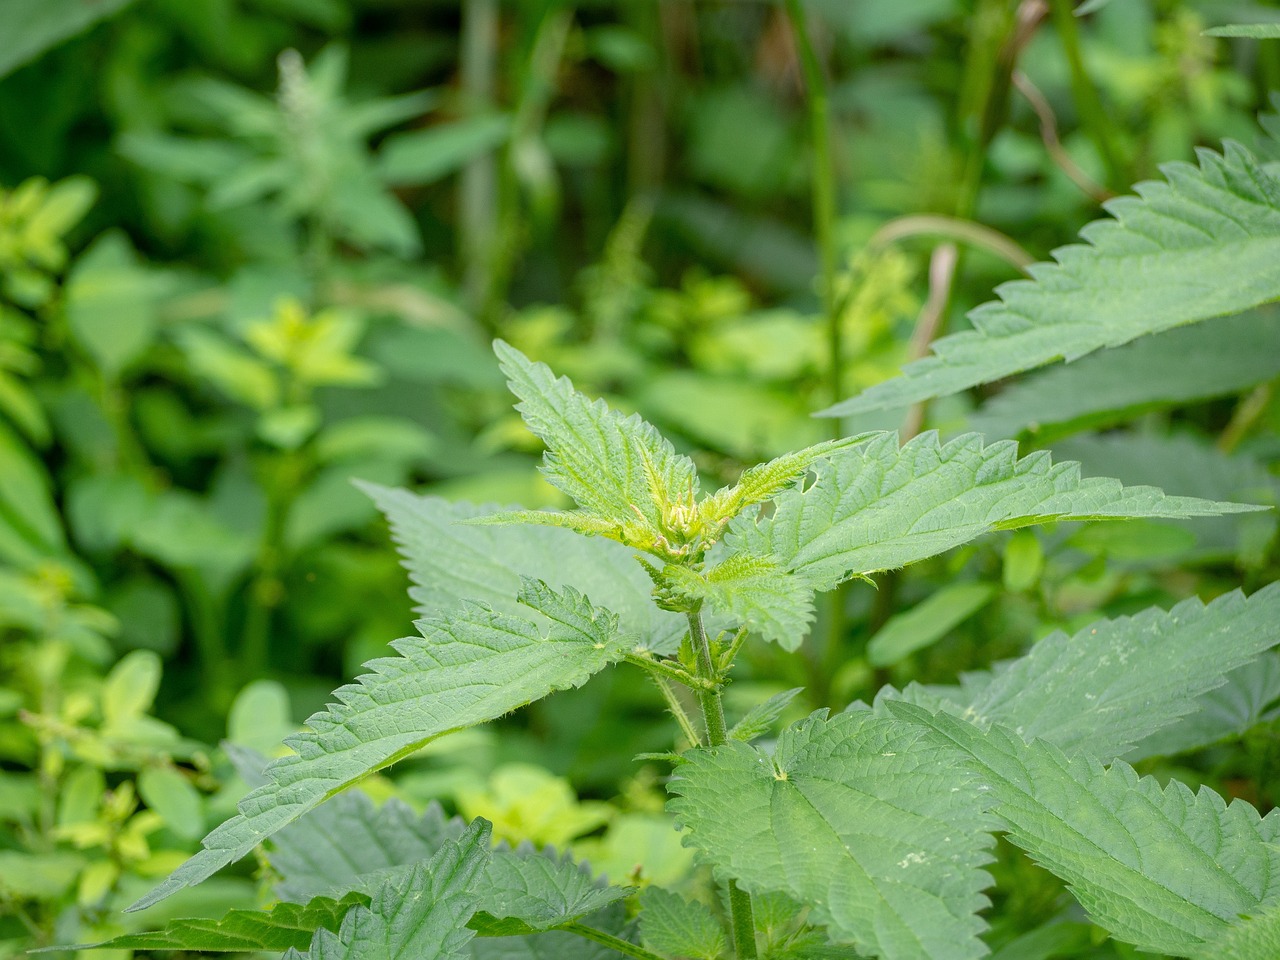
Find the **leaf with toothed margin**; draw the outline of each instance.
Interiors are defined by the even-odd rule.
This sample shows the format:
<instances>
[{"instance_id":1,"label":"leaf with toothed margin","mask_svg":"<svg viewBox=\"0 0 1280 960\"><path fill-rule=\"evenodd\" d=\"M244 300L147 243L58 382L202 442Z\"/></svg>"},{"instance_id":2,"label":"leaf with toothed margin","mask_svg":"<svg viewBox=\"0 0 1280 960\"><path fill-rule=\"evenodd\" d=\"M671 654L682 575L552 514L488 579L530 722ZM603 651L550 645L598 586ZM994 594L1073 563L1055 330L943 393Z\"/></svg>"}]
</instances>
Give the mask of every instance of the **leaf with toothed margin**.
<instances>
[{"instance_id":1,"label":"leaf with toothed margin","mask_svg":"<svg viewBox=\"0 0 1280 960\"><path fill-rule=\"evenodd\" d=\"M669 785L670 807L687 832L687 844L698 849L720 878L733 878L750 893L781 892L810 907L810 922L825 925L832 939L889 960L972 960L988 953L978 935L986 927L978 912L989 904L982 892L992 880L982 867L991 860L991 824L954 751L928 742L922 730L861 708L830 717L819 712L781 732L774 755L740 742L686 752Z\"/></svg>"},{"instance_id":2,"label":"leaf with toothed margin","mask_svg":"<svg viewBox=\"0 0 1280 960\"><path fill-rule=\"evenodd\" d=\"M804 577L793 574L770 558L732 553L703 573L670 564L662 573L672 589L687 598L708 603L711 609L732 622L747 626L765 639L777 643L788 651L797 650L806 635L813 617L814 585Z\"/></svg>"},{"instance_id":3,"label":"leaf with toothed margin","mask_svg":"<svg viewBox=\"0 0 1280 960\"><path fill-rule=\"evenodd\" d=\"M816 480L805 490L796 485L776 498L771 516L756 518L743 515L731 524L725 543L735 551L777 559L790 572L810 579L818 589L827 589L849 577L894 569L941 553L992 531L1053 521L1148 517L1198 517L1266 508L1168 496L1154 486L1126 487L1111 478L1081 478L1078 463L1052 463L1047 452L1035 452L1019 460L1012 440L985 444L980 436L968 433L943 444L932 430L915 437L899 449L897 434L880 433L858 448L842 450L815 465Z\"/></svg>"},{"instance_id":4,"label":"leaf with toothed margin","mask_svg":"<svg viewBox=\"0 0 1280 960\"><path fill-rule=\"evenodd\" d=\"M1184 956L1200 953L1250 916L1274 906L1280 895L1280 809L1263 816L1243 800L1227 801L1205 786L1197 794L1175 779L1163 788L1154 777L1139 777L1130 765L1118 760L1107 768L1094 759L1064 752L1041 739L1028 743L998 724L986 731L947 713L933 713L915 704L888 701L884 706L894 716L927 732L926 741L953 751L980 780L1009 839L1066 882L1091 919L1115 937L1146 951ZM1229 954L1232 960L1272 960L1274 953Z\"/></svg>"},{"instance_id":5,"label":"leaf with toothed margin","mask_svg":"<svg viewBox=\"0 0 1280 960\"><path fill-rule=\"evenodd\" d=\"M476 603L447 616L419 621L422 636L393 643L400 657L377 659L366 665L371 672L334 692L338 702L307 720L308 729L285 740L295 753L272 762L265 770L268 782L249 793L239 804L239 813L206 836L202 849L130 910L142 909L187 886L193 885L252 850L258 843L361 778L412 753L444 733L495 718L557 690L580 685L595 672L621 659L634 647L635 639L619 633L616 615L594 607L576 591L555 592L540 581L526 579L520 601L550 622L545 631L532 621L496 612Z\"/></svg>"},{"instance_id":6,"label":"leaf with toothed margin","mask_svg":"<svg viewBox=\"0 0 1280 960\"><path fill-rule=\"evenodd\" d=\"M1240 312L1280 298L1280 186L1241 145L1227 141L1223 154L1199 149L1199 165L1172 163L1160 167L1166 181L1146 181L1133 188L1139 196L1115 198L1104 205L1112 219L1092 222L1080 234L1086 242L1054 250L1055 262L1031 267L1032 280L1013 281L996 289L1000 299L977 308L969 315L975 329L945 336L933 344L933 355L907 366L901 375L821 412L824 416L842 416L916 403L1003 378L1061 359L1074 360L1101 348L1117 346L1145 335Z\"/></svg>"}]
</instances>

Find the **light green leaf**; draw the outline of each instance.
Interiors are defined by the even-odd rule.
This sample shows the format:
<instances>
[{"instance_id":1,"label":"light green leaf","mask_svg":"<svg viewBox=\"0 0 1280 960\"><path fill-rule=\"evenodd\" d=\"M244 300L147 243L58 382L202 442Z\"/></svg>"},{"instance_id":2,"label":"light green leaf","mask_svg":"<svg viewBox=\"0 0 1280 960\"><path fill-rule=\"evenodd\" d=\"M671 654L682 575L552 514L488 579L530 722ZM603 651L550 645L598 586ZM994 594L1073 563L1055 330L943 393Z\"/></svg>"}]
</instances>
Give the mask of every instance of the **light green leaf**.
<instances>
[{"instance_id":1,"label":"light green leaf","mask_svg":"<svg viewBox=\"0 0 1280 960\"><path fill-rule=\"evenodd\" d=\"M1197 949L1192 955L1193 960L1221 960L1226 957L1235 960L1270 960L1280 955L1280 901L1272 900L1251 913L1240 916L1239 921L1226 927L1214 938Z\"/></svg>"},{"instance_id":2,"label":"light green leaf","mask_svg":"<svg viewBox=\"0 0 1280 960\"><path fill-rule=\"evenodd\" d=\"M429 184L457 171L473 158L489 153L499 147L509 138L512 118L504 114L482 114L476 116L419 130L394 134L387 137L379 153L377 172L381 180L393 186Z\"/></svg>"},{"instance_id":3,"label":"light green leaf","mask_svg":"<svg viewBox=\"0 0 1280 960\"><path fill-rule=\"evenodd\" d=\"M1262 509L1166 495L1154 487L1124 487L1114 479L1081 478L1077 463L1052 463L1047 452L1036 452L1018 460L1016 443L1001 441L984 446L981 436L969 433L941 445L935 432L918 435L899 450L896 434L881 433L859 448L840 451L814 465L817 478L805 491L796 486L776 498L772 516L765 518L740 517L731 524L726 543L741 552L777 558L789 571L813 580L821 590L850 577L894 569L938 554L995 529L1011 529L1048 521L1140 517L1195 517Z\"/></svg>"},{"instance_id":4,"label":"light green leaf","mask_svg":"<svg viewBox=\"0 0 1280 960\"><path fill-rule=\"evenodd\" d=\"M181 837L193 840L199 838L205 829L205 821L200 794L186 777L170 766L144 768L139 774L137 780L138 792L145 803L162 818L166 826Z\"/></svg>"},{"instance_id":5,"label":"light green leaf","mask_svg":"<svg viewBox=\"0 0 1280 960\"><path fill-rule=\"evenodd\" d=\"M813 585L804 577L794 575L772 559L740 553L731 555L703 574L675 565L668 565L662 574L675 590L686 597L707 601L715 611L758 632L764 639L776 642L786 650L796 651L807 634L813 615Z\"/></svg>"},{"instance_id":6,"label":"light green leaf","mask_svg":"<svg viewBox=\"0 0 1280 960\"><path fill-rule=\"evenodd\" d=\"M370 898L361 894L351 894L339 900L317 898L306 904L280 903L265 911L234 909L219 918L185 918L170 920L159 931L119 936L106 941L81 946L76 949L94 949L229 952L283 951L292 948L303 949L310 943L316 929L338 930L345 915L354 907L367 904Z\"/></svg>"},{"instance_id":7,"label":"light green leaf","mask_svg":"<svg viewBox=\"0 0 1280 960\"><path fill-rule=\"evenodd\" d=\"M1237 393L1280 374L1280 309L1269 308L1159 333L1026 377L1000 392L967 421L970 429L990 437L1013 436L1024 431L1035 435L1040 442L1078 429L1104 427L1148 410Z\"/></svg>"},{"instance_id":8,"label":"light green leaf","mask_svg":"<svg viewBox=\"0 0 1280 960\"><path fill-rule=\"evenodd\" d=\"M566 856L559 856L552 850L540 853L526 843L513 850L499 850L494 852L485 870L483 883L478 886L479 906L469 925L481 936L508 936L544 932L581 919L625 898L633 891L629 888L614 887L596 879L588 866L578 864Z\"/></svg>"},{"instance_id":9,"label":"light green leaf","mask_svg":"<svg viewBox=\"0 0 1280 960\"><path fill-rule=\"evenodd\" d=\"M990 601L996 591L992 585L977 583L958 583L942 588L911 609L893 616L885 624L870 640L867 647L868 662L875 667L888 666L923 648L932 645Z\"/></svg>"},{"instance_id":10,"label":"light green leaf","mask_svg":"<svg viewBox=\"0 0 1280 960\"><path fill-rule=\"evenodd\" d=\"M728 734L730 739L748 742L768 732L797 695L804 691L801 686L774 695L752 707L745 716L732 727Z\"/></svg>"},{"instance_id":11,"label":"light green leaf","mask_svg":"<svg viewBox=\"0 0 1280 960\"><path fill-rule=\"evenodd\" d=\"M1280 298L1280 186L1243 147L1228 141L1223 154L1199 150L1199 166L1176 162L1161 167L1167 181L1148 181L1134 187L1139 196L1117 198L1104 205L1114 219L1093 222L1080 233L1086 243L1055 250L1055 263L1031 267L1032 280L1007 283L996 290L1000 298L969 314L975 329L946 336L933 345L934 356L912 363L902 375L824 411L824 415L841 416L915 403L1003 378L1062 358L1071 361L1101 348L1117 346L1147 334L1242 311Z\"/></svg>"},{"instance_id":12,"label":"light green leaf","mask_svg":"<svg viewBox=\"0 0 1280 960\"><path fill-rule=\"evenodd\" d=\"M66 321L74 336L109 378L114 378L150 344L156 328L156 297L162 288L159 276L145 269L124 233L112 231L100 236L76 262L69 275L66 288Z\"/></svg>"},{"instance_id":13,"label":"light green leaf","mask_svg":"<svg viewBox=\"0 0 1280 960\"><path fill-rule=\"evenodd\" d=\"M150 707L158 690L162 669L160 658L154 651L134 650L122 657L103 681L101 706L104 725L108 728L122 724L145 713Z\"/></svg>"},{"instance_id":14,"label":"light green leaf","mask_svg":"<svg viewBox=\"0 0 1280 960\"><path fill-rule=\"evenodd\" d=\"M1280 23L1257 23L1253 24L1234 24L1215 27L1204 31L1205 35L1216 37L1231 38L1274 39L1280 39Z\"/></svg>"},{"instance_id":15,"label":"light green leaf","mask_svg":"<svg viewBox=\"0 0 1280 960\"><path fill-rule=\"evenodd\" d=\"M1225 930L1280 896L1280 811L1261 818L1253 807L1239 800L1228 803L1206 787L1195 793L1174 779L1163 789L1153 777L1141 778L1122 760L1105 769L1097 760L1069 755L1042 740L1026 743L1004 727L994 726L987 732L946 713L933 715L917 705L889 702L890 713L931 732L928 741L957 750L980 777L1011 840L1067 883L1092 920L1120 939L1147 951L1185 956L1224 935Z\"/></svg>"},{"instance_id":16,"label":"light green leaf","mask_svg":"<svg viewBox=\"0 0 1280 960\"><path fill-rule=\"evenodd\" d=\"M1152 608L1133 616L1099 621L1071 635L1058 631L1039 641L1028 654L992 672L966 675L963 690L954 699L962 716L981 726L998 722L1027 739L1040 738L1068 752L1083 751L1106 762L1123 754L1157 731L1196 711L1201 696L1225 683L1229 672L1256 661L1261 654L1280 643L1280 584L1273 584L1246 598L1239 591L1222 596L1207 605L1192 597L1167 612Z\"/></svg>"},{"instance_id":17,"label":"light green leaf","mask_svg":"<svg viewBox=\"0 0 1280 960\"><path fill-rule=\"evenodd\" d=\"M988 904L982 892L991 879L980 867L991 860L987 818L952 749L933 744L910 726L859 709L827 719L819 713L783 731L773 756L740 742L687 752L669 787L674 796L669 805L688 832L687 843L700 849L720 877L733 877L749 892L781 891L811 908L810 921L825 925L833 938L890 960L978 958L988 951L977 935L986 927L976 913Z\"/></svg>"},{"instance_id":18,"label":"light green leaf","mask_svg":"<svg viewBox=\"0 0 1280 960\"><path fill-rule=\"evenodd\" d=\"M466 600L482 600L501 612L515 613L523 609L512 599L519 589L522 576L539 576L554 586L570 586L617 611L623 630L637 634L643 644L658 652L674 652L688 625L685 616L656 608L651 598L652 584L626 547L605 539L581 537L566 530L524 525L482 526L458 522L495 513L497 508L455 503L367 483L358 483L386 516L413 584L409 591L419 613L429 616L458 610Z\"/></svg>"},{"instance_id":19,"label":"light green leaf","mask_svg":"<svg viewBox=\"0 0 1280 960\"><path fill-rule=\"evenodd\" d=\"M618 632L616 615L593 607L573 589L557 594L540 581L526 580L520 601L550 621L545 633L534 622L500 613L475 603L451 614L418 622L422 636L393 643L400 657L376 659L365 665L370 672L334 692L338 702L307 720L308 729L285 740L295 753L272 762L265 771L268 781L240 801L240 813L210 833L203 842L205 847L130 909L142 909L183 888L202 881L223 866L247 854L259 842L356 781L412 753L444 733L495 718L557 690L580 685L592 674L620 659L634 647L634 640Z\"/></svg>"},{"instance_id":20,"label":"light green leaf","mask_svg":"<svg viewBox=\"0 0 1280 960\"><path fill-rule=\"evenodd\" d=\"M133 0L103 0L88 5L81 0L52 0L39 3L0 3L0 33L5 39L0 55L0 77L4 76L65 40L79 33L99 21L114 15L127 6Z\"/></svg>"},{"instance_id":21,"label":"light green leaf","mask_svg":"<svg viewBox=\"0 0 1280 960\"><path fill-rule=\"evenodd\" d=\"M285 956L294 960L306 955L310 960L463 960L469 956L468 944L475 934L465 926L475 911L478 893L477 882L489 858L490 825L478 819L459 840L447 842L428 862L416 864L408 874L388 880L375 894L369 907L357 906L350 910L336 935L323 928L316 931L308 954L302 955L291 949Z\"/></svg>"},{"instance_id":22,"label":"light green leaf","mask_svg":"<svg viewBox=\"0 0 1280 960\"><path fill-rule=\"evenodd\" d=\"M718 960L726 950L726 937L724 931L708 907L696 901L689 901L678 895L658 887L649 886L640 894L640 935L645 945L651 949L667 955L686 957L692 960Z\"/></svg>"},{"instance_id":23,"label":"light green leaf","mask_svg":"<svg viewBox=\"0 0 1280 960\"><path fill-rule=\"evenodd\" d=\"M546 365L533 362L500 339L493 344L513 393L522 401L516 406L529 428L547 444L543 470L548 480L587 512L618 525L617 540L625 537L624 529L639 526L638 533L654 540L675 538L681 524L673 511L684 507L692 518L694 496L699 488L696 467L688 457L677 455L672 446L654 427L635 415L627 417L577 392L567 378L558 378Z\"/></svg>"}]
</instances>

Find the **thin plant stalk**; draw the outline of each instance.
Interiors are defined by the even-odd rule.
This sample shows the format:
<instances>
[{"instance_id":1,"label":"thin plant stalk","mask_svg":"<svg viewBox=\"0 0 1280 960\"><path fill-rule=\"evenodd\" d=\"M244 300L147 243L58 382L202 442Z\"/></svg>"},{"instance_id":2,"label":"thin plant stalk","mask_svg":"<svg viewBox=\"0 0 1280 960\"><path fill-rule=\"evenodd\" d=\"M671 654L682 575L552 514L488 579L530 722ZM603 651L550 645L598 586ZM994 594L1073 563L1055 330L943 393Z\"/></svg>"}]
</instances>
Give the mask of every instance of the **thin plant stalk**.
<instances>
[{"instance_id":1,"label":"thin plant stalk","mask_svg":"<svg viewBox=\"0 0 1280 960\"><path fill-rule=\"evenodd\" d=\"M740 960L754 960L757 955L753 906L749 894L731 880L728 884L728 893L731 927L736 957ZM708 690L699 690L698 695L707 732L707 745L713 747L725 744L728 738L727 727L720 690L715 688ZM718 677L701 613L692 611L688 616L690 639L696 658L699 676L709 680Z\"/></svg>"},{"instance_id":2,"label":"thin plant stalk","mask_svg":"<svg viewBox=\"0 0 1280 960\"><path fill-rule=\"evenodd\" d=\"M555 929L574 934L585 939L604 945L623 955L635 958L635 960L666 960L661 956L635 944L594 928L578 922L571 922Z\"/></svg>"},{"instance_id":3,"label":"thin plant stalk","mask_svg":"<svg viewBox=\"0 0 1280 960\"><path fill-rule=\"evenodd\" d=\"M1071 0L1050 0L1053 19L1068 63L1073 99L1083 127L1099 152L1107 171L1108 186L1115 188L1127 183L1116 145L1115 133L1111 120L1085 67L1080 41L1079 28Z\"/></svg>"},{"instance_id":4,"label":"thin plant stalk","mask_svg":"<svg viewBox=\"0 0 1280 960\"><path fill-rule=\"evenodd\" d=\"M492 152L471 159L462 171L459 187L459 241L463 262L464 286L469 304L478 314L487 301L492 283L492 244L497 222L497 186L496 163ZM461 86L464 110L469 115L479 114L490 108L494 93L494 79L499 28L498 0L466 0L462 7L461 46Z\"/></svg>"}]
</instances>

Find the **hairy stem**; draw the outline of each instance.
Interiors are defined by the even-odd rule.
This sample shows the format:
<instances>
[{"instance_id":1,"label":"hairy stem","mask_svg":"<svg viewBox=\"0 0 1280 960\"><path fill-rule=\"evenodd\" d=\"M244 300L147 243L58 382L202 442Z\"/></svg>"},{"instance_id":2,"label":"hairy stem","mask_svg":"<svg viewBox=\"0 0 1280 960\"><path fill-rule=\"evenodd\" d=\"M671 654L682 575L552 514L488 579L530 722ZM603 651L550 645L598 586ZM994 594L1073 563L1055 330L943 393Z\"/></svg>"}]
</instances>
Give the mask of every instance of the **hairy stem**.
<instances>
[{"instance_id":1,"label":"hairy stem","mask_svg":"<svg viewBox=\"0 0 1280 960\"><path fill-rule=\"evenodd\" d=\"M668 706L669 711L675 719L688 743L695 745L700 742L700 738L688 714L680 702L675 690L671 686L660 674L652 673L651 677L663 696Z\"/></svg>"},{"instance_id":2,"label":"hairy stem","mask_svg":"<svg viewBox=\"0 0 1280 960\"><path fill-rule=\"evenodd\" d=\"M661 956L632 943L607 933L577 922L571 922L555 929L572 933L576 935L611 948L621 954L641 960L665 960Z\"/></svg>"},{"instance_id":3,"label":"hairy stem","mask_svg":"<svg viewBox=\"0 0 1280 960\"><path fill-rule=\"evenodd\" d=\"M740 960L753 960L757 955L753 909L750 895L731 880L728 884L728 891L731 925L736 957ZM697 691L707 731L707 744L712 747L722 745L728 741L727 728L719 687ZM694 649L700 677L712 680L718 679L701 612L690 612L688 616L691 643Z\"/></svg>"}]
</instances>

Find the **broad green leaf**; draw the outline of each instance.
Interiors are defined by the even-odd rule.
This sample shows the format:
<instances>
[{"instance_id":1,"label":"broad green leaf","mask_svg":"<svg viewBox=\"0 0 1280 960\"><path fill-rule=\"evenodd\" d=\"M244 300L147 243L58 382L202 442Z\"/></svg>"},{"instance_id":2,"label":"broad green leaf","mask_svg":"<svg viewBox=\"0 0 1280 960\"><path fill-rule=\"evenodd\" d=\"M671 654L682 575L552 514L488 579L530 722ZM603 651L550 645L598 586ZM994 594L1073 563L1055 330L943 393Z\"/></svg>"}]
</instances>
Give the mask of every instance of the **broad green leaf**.
<instances>
[{"instance_id":1,"label":"broad green leaf","mask_svg":"<svg viewBox=\"0 0 1280 960\"><path fill-rule=\"evenodd\" d=\"M605 539L580 537L566 530L526 525L484 526L458 522L496 512L496 508L457 503L366 483L358 483L385 514L413 584L409 591L419 613L431 616L458 610L466 600L482 600L501 612L516 613L524 610L512 599L519 590L522 576L539 576L554 586L571 586L618 613L623 630L636 633L646 645L658 652L673 652L688 626L684 616L657 608L651 600L652 584L626 547Z\"/></svg>"},{"instance_id":2,"label":"broad green leaf","mask_svg":"<svg viewBox=\"0 0 1280 960\"><path fill-rule=\"evenodd\" d=\"M162 671L162 664L158 655L152 651L137 650L126 654L112 669L103 681L101 696L101 708L104 725L108 727L118 726L145 713L151 706L158 690Z\"/></svg>"},{"instance_id":3,"label":"broad green leaf","mask_svg":"<svg viewBox=\"0 0 1280 960\"><path fill-rule=\"evenodd\" d=\"M479 905L469 925L481 936L508 936L543 932L581 919L625 898L633 891L629 888L615 887L595 878L589 867L552 851L538 852L531 845L523 844L514 850L498 850L493 853L478 890Z\"/></svg>"},{"instance_id":4,"label":"broad green leaf","mask_svg":"<svg viewBox=\"0 0 1280 960\"><path fill-rule=\"evenodd\" d=\"M94 949L229 952L283 951L290 948L305 949L317 929L337 931L347 913L356 906L369 904L369 898L361 894L350 894L338 900L321 897L304 904L279 903L270 909L262 911L234 909L219 918L185 918L170 920L158 931L120 936L106 941L82 946L77 949Z\"/></svg>"},{"instance_id":5,"label":"broad green leaf","mask_svg":"<svg viewBox=\"0 0 1280 960\"><path fill-rule=\"evenodd\" d=\"M1080 233L1086 243L1057 249L1054 262L1031 267L1032 280L1014 281L996 289L1000 298L970 313L974 329L945 336L933 345L934 355L907 366L901 376L823 411L824 415L839 416L904 405L946 395L1063 359L1074 360L1101 348L1117 346L1148 334L1239 312L1280 298L1280 186L1242 146L1228 141L1224 154L1199 150L1199 166L1176 162L1162 167L1166 180L1138 183L1135 197L1121 197L1104 205L1114 219L1093 222Z\"/></svg>"},{"instance_id":6,"label":"broad green leaf","mask_svg":"<svg viewBox=\"0 0 1280 960\"><path fill-rule=\"evenodd\" d=\"M137 787L139 794L148 807L158 814L168 828L178 835L191 840L198 839L205 830L205 819L200 794L188 779L171 766L146 767L137 777Z\"/></svg>"},{"instance_id":7,"label":"broad green leaf","mask_svg":"<svg viewBox=\"0 0 1280 960\"><path fill-rule=\"evenodd\" d=\"M667 955L685 957L695 960L718 960L726 950L726 937L723 928L707 906L658 887L650 886L640 894L640 935L645 945L651 949Z\"/></svg>"},{"instance_id":8,"label":"broad green leaf","mask_svg":"<svg viewBox=\"0 0 1280 960\"><path fill-rule=\"evenodd\" d=\"M476 935L465 926L477 908L477 882L489 859L490 828L487 822L477 819L460 839L446 842L429 861L415 865L406 875L390 879L375 893L369 907L359 906L350 909L337 935L324 928L317 930L306 955L291 949L284 956L290 960L299 960L304 956L312 960L463 960L469 956L468 942Z\"/></svg>"},{"instance_id":9,"label":"broad green leaf","mask_svg":"<svg viewBox=\"0 0 1280 960\"><path fill-rule=\"evenodd\" d=\"M1220 319L1210 324L1198 324L1148 336L1117 348L1089 355L1074 363L1053 367L1018 381L994 397L967 421L970 429L990 437L1014 436L1025 431L1042 441L1086 427L1097 428L1124 420L1144 411L1237 393L1280 375L1280 309L1268 308Z\"/></svg>"},{"instance_id":10,"label":"broad green leaf","mask_svg":"<svg viewBox=\"0 0 1280 960\"><path fill-rule=\"evenodd\" d=\"M1140 517L1195 517L1247 511L1263 508L1167 496L1154 487L1125 487L1113 479L1082 478L1075 462L1053 464L1046 452L1036 452L1018 460L1016 443L1001 441L984 446L981 436L969 433L943 444L934 432L926 432L899 448L896 434L880 433L858 448L839 451L813 467L818 477L806 490L795 486L775 499L771 517L740 517L731 524L726 542L739 552L776 558L790 571L810 579L822 590L850 577L892 569L936 555L995 529L1011 529L1048 521Z\"/></svg>"},{"instance_id":11,"label":"broad green leaf","mask_svg":"<svg viewBox=\"0 0 1280 960\"><path fill-rule=\"evenodd\" d=\"M954 698L961 716L981 726L998 722L1026 739L1041 738L1068 752L1082 751L1105 762L1124 754L1149 736L1195 711L1206 693L1225 684L1230 672L1256 662L1261 654L1280 643L1280 584L1273 584L1247 598L1237 591L1223 596L1206 605L1192 597L1168 611L1148 609L1132 617L1098 621L1072 635L1056 631L1038 642L1027 655L999 667L995 672L966 675L963 691Z\"/></svg>"},{"instance_id":12,"label":"broad green leaf","mask_svg":"<svg viewBox=\"0 0 1280 960\"><path fill-rule=\"evenodd\" d=\"M1064 880L1093 920L1116 937L1143 950L1184 956L1223 936L1226 930L1280 895L1280 811L1264 817L1242 800L1228 804L1208 787L1194 793L1175 779L1162 789L1154 777L1140 777L1122 760L1106 768L1096 760L1067 754L1043 740L1027 743L1001 725L986 732L945 712L935 715L916 705L890 701L886 708L897 717L931 731L927 741L955 749L981 779L1011 840ZM1258 954L1248 960L1265 960L1275 954Z\"/></svg>"},{"instance_id":13,"label":"broad green leaf","mask_svg":"<svg viewBox=\"0 0 1280 960\"><path fill-rule=\"evenodd\" d=\"M773 756L739 741L686 753L668 789L675 795L669 804L688 833L686 842L702 851L719 876L735 878L749 892L780 891L811 908L810 921L827 926L832 938L884 958L949 960L984 956L987 950L977 935L986 927L976 913L988 904L982 891L991 881L981 867L991 860L987 818L953 751L930 742L909 726L859 709L829 719L818 713L782 731Z\"/></svg>"},{"instance_id":14,"label":"broad green leaf","mask_svg":"<svg viewBox=\"0 0 1280 960\"><path fill-rule=\"evenodd\" d=\"M786 650L793 651L798 648L806 635L813 616L813 585L804 577L794 575L772 559L746 554L732 554L704 574L671 564L663 572L664 579L669 579L672 589L687 597L708 602L713 610L749 627L766 639L778 643Z\"/></svg>"},{"instance_id":15,"label":"broad green leaf","mask_svg":"<svg viewBox=\"0 0 1280 960\"><path fill-rule=\"evenodd\" d=\"M493 344L513 393L522 401L516 406L528 427L547 444L543 470L549 482L573 499L585 512L617 525L615 537L645 549L667 546L678 551L682 543L666 541L677 536L682 524L693 520L693 500L698 488L697 470L690 458L677 454L670 443L654 427L635 415L627 417L577 392L567 378L557 378L547 365L533 362L500 339ZM650 538L651 543L635 542L640 537Z\"/></svg>"},{"instance_id":16,"label":"broad green leaf","mask_svg":"<svg viewBox=\"0 0 1280 960\"><path fill-rule=\"evenodd\" d=\"M245 854L267 837L363 777L409 755L442 734L497 717L557 690L580 685L592 674L621 658L634 647L634 640L618 632L616 615L596 608L574 590L557 593L539 581L526 580L521 602L549 620L546 632L532 621L503 614L476 603L452 614L418 622L422 636L394 642L399 657L374 660L366 665L370 672L334 692L338 702L308 719L306 730L284 741L296 752L273 762L265 770L268 781L241 800L238 814L205 837L204 848L130 909L141 909L203 879Z\"/></svg>"},{"instance_id":17,"label":"broad green leaf","mask_svg":"<svg viewBox=\"0 0 1280 960\"><path fill-rule=\"evenodd\" d=\"M1227 674L1225 683L1199 696L1192 711L1172 725L1163 728L1145 738L1123 756L1133 763L1142 758L1156 756L1169 756L1197 749L1230 738L1240 736L1256 725L1280 717L1280 654L1273 651Z\"/></svg>"},{"instance_id":18,"label":"broad green leaf","mask_svg":"<svg viewBox=\"0 0 1280 960\"><path fill-rule=\"evenodd\" d=\"M1280 900L1272 900L1255 911L1240 916L1239 921L1225 928L1214 938L1197 949L1192 955L1193 960L1221 960L1226 957L1235 960L1270 960L1280 955Z\"/></svg>"},{"instance_id":19,"label":"broad green leaf","mask_svg":"<svg viewBox=\"0 0 1280 960\"><path fill-rule=\"evenodd\" d=\"M123 232L111 231L99 237L76 261L68 277L65 293L66 322L73 335L107 377L113 379L150 344L156 329L156 299L163 286L162 277L144 267L138 255Z\"/></svg>"},{"instance_id":20,"label":"broad green leaf","mask_svg":"<svg viewBox=\"0 0 1280 960\"><path fill-rule=\"evenodd\" d=\"M891 617L867 644L867 660L874 667L884 667L898 662L907 656L936 642L990 601L996 592L994 586L978 583L959 583L943 587L912 608Z\"/></svg>"},{"instance_id":21,"label":"broad green leaf","mask_svg":"<svg viewBox=\"0 0 1280 960\"><path fill-rule=\"evenodd\" d=\"M50 2L32 3L19 2L0 4L0 35L6 39L0 52L0 77L4 76L65 40L81 32L97 22L112 16L130 4L133 0L101 0L95 3L85 3L81 0L50 0Z\"/></svg>"}]
</instances>

